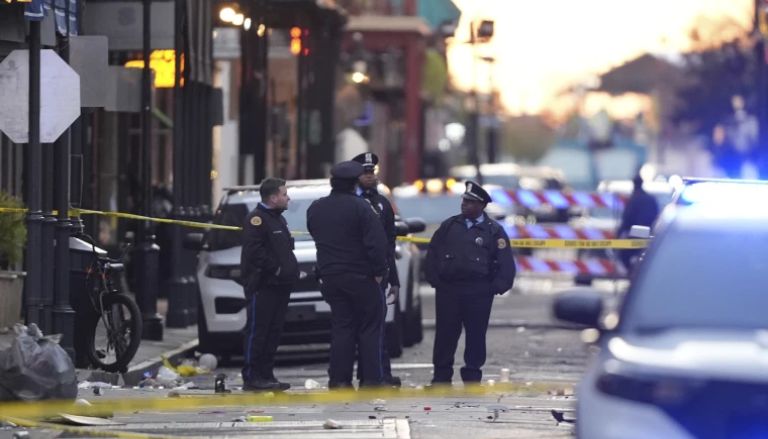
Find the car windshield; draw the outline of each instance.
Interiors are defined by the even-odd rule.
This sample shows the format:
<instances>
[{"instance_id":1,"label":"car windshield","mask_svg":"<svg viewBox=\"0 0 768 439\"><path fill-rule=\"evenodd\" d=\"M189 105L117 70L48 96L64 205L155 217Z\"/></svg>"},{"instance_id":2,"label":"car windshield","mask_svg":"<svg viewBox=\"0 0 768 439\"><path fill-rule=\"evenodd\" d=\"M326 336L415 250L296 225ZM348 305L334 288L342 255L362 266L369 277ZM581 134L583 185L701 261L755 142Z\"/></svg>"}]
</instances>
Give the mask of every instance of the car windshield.
<instances>
[{"instance_id":1,"label":"car windshield","mask_svg":"<svg viewBox=\"0 0 768 439\"><path fill-rule=\"evenodd\" d=\"M313 199L291 199L288 208L283 214L296 241L311 240L311 236L307 233L306 220L306 212ZM213 224L242 227L247 215L257 205L254 203L233 203L222 205L214 217ZM210 250L222 250L242 245L242 235L241 231L211 230L208 235L208 243Z\"/></svg>"},{"instance_id":2,"label":"car windshield","mask_svg":"<svg viewBox=\"0 0 768 439\"><path fill-rule=\"evenodd\" d=\"M440 224L446 219L460 213L461 198L460 194L450 193L452 194L410 196L395 196L395 202L402 217L407 218L418 217L423 219L426 224Z\"/></svg>"},{"instance_id":3,"label":"car windshield","mask_svg":"<svg viewBox=\"0 0 768 439\"><path fill-rule=\"evenodd\" d=\"M714 226L690 230L672 230L661 238L656 249L647 255L644 267L635 281L629 296L622 324L631 331L646 332L681 327L728 328L739 329L768 328L768 295L765 290L768 283L768 228L761 226L735 228L726 224L718 224Z\"/></svg>"},{"instance_id":4,"label":"car windshield","mask_svg":"<svg viewBox=\"0 0 768 439\"><path fill-rule=\"evenodd\" d=\"M483 183L497 185L509 189L516 189L519 185L519 177L514 175L487 174L483 174Z\"/></svg>"}]
</instances>

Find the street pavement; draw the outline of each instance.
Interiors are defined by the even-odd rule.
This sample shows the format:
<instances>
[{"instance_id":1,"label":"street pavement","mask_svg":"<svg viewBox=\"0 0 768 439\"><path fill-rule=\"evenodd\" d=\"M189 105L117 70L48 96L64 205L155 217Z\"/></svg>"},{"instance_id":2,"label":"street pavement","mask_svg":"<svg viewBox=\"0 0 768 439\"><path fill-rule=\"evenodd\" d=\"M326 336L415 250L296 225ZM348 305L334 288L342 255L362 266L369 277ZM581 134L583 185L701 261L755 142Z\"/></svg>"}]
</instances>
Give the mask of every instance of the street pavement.
<instances>
[{"instance_id":1,"label":"street pavement","mask_svg":"<svg viewBox=\"0 0 768 439\"><path fill-rule=\"evenodd\" d=\"M573 418L574 386L584 369L592 348L580 342L580 331L553 319L550 311L554 293L568 287L570 282L522 278L512 292L496 298L487 339L488 358L484 371L484 385L489 393L443 396L420 390L430 381L432 372L431 353L434 336L434 289L422 286L425 326L424 339L420 344L405 349L401 358L393 359L393 373L402 377L408 398L389 393L385 397L341 402L336 397L329 403L306 402L248 405L233 407L217 407L213 396L210 407L159 413L152 409L115 414L112 420L123 425L102 427L98 430L125 431L188 437L264 437L435 438L458 437L489 438L559 438L572 436L573 423L557 423L551 410L561 411L568 420ZM327 355L321 346L282 347L276 375L293 386L290 393L327 393ZM171 390L167 388L116 387L102 389L97 396L92 388L81 389L79 397L94 403L111 399L131 399L168 398ZM213 375L202 375L189 379L197 389L175 391L181 398L213 394ZM240 395L239 364L235 363L218 367L216 373L225 373L234 395ZM510 388L501 382L501 368L509 368ZM54 437L49 430L32 429L33 437ZM330 419L341 423L341 429L324 429L322 425ZM462 364L463 338L456 356L457 370ZM0 439L9 438L14 430L0 429ZM615 292L611 285L601 287L610 298ZM69 432L65 437L81 437L81 433ZM459 379L453 386L460 392L462 385Z\"/></svg>"}]
</instances>

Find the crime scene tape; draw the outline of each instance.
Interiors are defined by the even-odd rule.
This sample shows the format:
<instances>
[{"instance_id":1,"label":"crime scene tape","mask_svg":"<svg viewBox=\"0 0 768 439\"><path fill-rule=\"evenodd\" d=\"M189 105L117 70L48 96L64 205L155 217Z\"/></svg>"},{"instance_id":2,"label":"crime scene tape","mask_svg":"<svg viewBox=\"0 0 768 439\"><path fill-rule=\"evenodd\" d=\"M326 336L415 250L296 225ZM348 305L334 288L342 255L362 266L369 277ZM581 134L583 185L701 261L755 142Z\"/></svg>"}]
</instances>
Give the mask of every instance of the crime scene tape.
<instances>
[{"instance_id":1,"label":"crime scene tape","mask_svg":"<svg viewBox=\"0 0 768 439\"><path fill-rule=\"evenodd\" d=\"M174 436L141 433L123 431L119 431L111 429L107 430L97 428L81 427L58 424L50 422L42 422L14 417L6 417L5 420L14 424L20 427L46 429L66 433L91 437L104 437L126 439L151 439L170 438Z\"/></svg>"},{"instance_id":2,"label":"crime scene tape","mask_svg":"<svg viewBox=\"0 0 768 439\"><path fill-rule=\"evenodd\" d=\"M596 276L608 276L625 274L623 270L615 263L611 259L595 258L572 260L561 260L543 259L534 257L517 255L515 259L517 265L517 269L521 272L525 272L536 274L566 273L571 275L582 274L586 274Z\"/></svg>"},{"instance_id":3,"label":"crime scene tape","mask_svg":"<svg viewBox=\"0 0 768 439\"><path fill-rule=\"evenodd\" d=\"M538 239L527 238L523 239L510 239L510 246L520 248L560 248L583 249L640 249L647 246L646 240L638 239L604 239L600 240L588 239ZM73 208L71 212L76 216L85 215L97 215L127 219L179 225L187 227L216 230L239 231L243 229L240 227L165 218L156 218L130 213ZM422 244L429 243L430 238L405 236L397 238L401 241ZM10 208L0 208L0 213L19 213L26 212L26 209ZM309 232L301 231L290 231L294 235L305 235Z\"/></svg>"},{"instance_id":4,"label":"crime scene tape","mask_svg":"<svg viewBox=\"0 0 768 439\"><path fill-rule=\"evenodd\" d=\"M107 399L91 401L91 405L77 405L70 401L58 401L16 402L0 403L0 419L44 419L57 416L63 413L72 415L97 416L119 412L154 411L188 411L202 408L251 406L256 405L266 406L297 404L342 404L352 402L366 402L375 399L417 399L441 397L465 397L489 395L522 394L539 395L561 387L563 383L551 382L524 383L520 382L497 382L492 387L478 384L461 387L441 386L428 390L415 388L391 389L373 389L321 391L308 391L300 393L219 393L183 393L173 397L167 396L151 398L133 398Z\"/></svg>"},{"instance_id":5,"label":"crime scene tape","mask_svg":"<svg viewBox=\"0 0 768 439\"><path fill-rule=\"evenodd\" d=\"M574 227L568 224L541 225L539 224L525 224L505 228L510 238L514 239L519 238L524 238L545 239L550 238L573 239L583 239L596 240L615 239L616 237L613 231L590 227Z\"/></svg>"}]
</instances>

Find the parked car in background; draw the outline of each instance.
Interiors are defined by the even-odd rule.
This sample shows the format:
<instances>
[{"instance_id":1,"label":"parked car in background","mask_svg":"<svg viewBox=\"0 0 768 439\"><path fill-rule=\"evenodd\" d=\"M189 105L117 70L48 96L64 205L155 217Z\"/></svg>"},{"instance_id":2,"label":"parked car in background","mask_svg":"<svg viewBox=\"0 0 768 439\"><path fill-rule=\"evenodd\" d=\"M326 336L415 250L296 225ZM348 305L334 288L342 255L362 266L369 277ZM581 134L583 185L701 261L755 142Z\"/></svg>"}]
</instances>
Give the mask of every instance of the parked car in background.
<instances>
[{"instance_id":1,"label":"parked car in background","mask_svg":"<svg viewBox=\"0 0 768 439\"><path fill-rule=\"evenodd\" d=\"M242 352L241 332L246 322L245 299L243 289L236 281L240 277L241 233L233 231L211 230L206 235L200 249L197 274L200 293L199 298L198 327L200 350L224 356L237 355ZM295 252L299 265L300 277L291 294L281 344L326 343L330 341L330 307L321 296L319 282L315 275L316 247L306 228L306 211L313 201L330 193L328 180L288 181L287 186L291 200L288 209L283 214L295 239ZM399 242L396 251L398 272L401 283L400 295L395 304L389 305L386 324L386 342L391 356L398 357L404 348L422 340L421 301L419 293L420 254L415 244ZM247 215L260 201L258 186L243 186L223 189L225 193L215 213L214 224L241 226ZM405 234L420 229L418 221L407 223L401 221L398 225L399 232ZM388 194L388 188L382 187L381 191Z\"/></svg>"},{"instance_id":2,"label":"parked car in background","mask_svg":"<svg viewBox=\"0 0 768 439\"><path fill-rule=\"evenodd\" d=\"M763 182L713 181L690 181L661 214L649 247L617 312L603 313L603 296L596 290L584 287L567 292L556 298L554 313L560 319L590 327L600 349L577 388L577 437L594 439L643 438L768 438L768 370L765 366L768 320L765 313L768 303L765 287L768 283L768 210L763 204L754 201L768 198L768 184Z\"/></svg>"}]
</instances>

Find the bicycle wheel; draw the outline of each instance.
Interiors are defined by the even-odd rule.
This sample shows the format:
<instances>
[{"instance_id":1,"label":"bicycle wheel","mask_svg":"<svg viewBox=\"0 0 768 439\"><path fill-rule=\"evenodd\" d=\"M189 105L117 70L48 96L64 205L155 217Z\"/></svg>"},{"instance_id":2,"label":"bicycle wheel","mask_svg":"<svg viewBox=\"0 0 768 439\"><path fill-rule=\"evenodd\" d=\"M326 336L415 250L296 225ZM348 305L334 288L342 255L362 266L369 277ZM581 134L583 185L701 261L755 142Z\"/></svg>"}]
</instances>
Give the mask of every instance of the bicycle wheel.
<instances>
[{"instance_id":1,"label":"bicycle wheel","mask_svg":"<svg viewBox=\"0 0 768 439\"><path fill-rule=\"evenodd\" d=\"M95 323L95 329L89 333L89 340L87 354L93 365L108 372L126 372L129 363L135 355L140 343L142 328L142 318L139 308L131 298L123 294L111 294L103 297L103 307L102 314Z\"/></svg>"}]
</instances>

